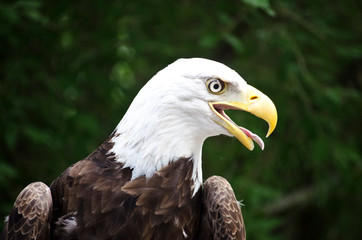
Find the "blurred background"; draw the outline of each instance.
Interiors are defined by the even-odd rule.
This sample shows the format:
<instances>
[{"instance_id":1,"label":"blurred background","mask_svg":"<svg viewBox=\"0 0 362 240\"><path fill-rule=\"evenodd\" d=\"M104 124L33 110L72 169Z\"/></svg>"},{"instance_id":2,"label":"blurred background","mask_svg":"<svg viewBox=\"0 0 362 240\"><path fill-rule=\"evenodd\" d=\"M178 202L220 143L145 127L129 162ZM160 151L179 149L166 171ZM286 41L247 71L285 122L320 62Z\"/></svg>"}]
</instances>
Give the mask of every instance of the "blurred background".
<instances>
[{"instance_id":1,"label":"blurred background","mask_svg":"<svg viewBox=\"0 0 362 240\"><path fill-rule=\"evenodd\" d=\"M275 131L266 141L265 151L256 148L251 153L235 139L220 136L208 139L204 145L203 158L204 178L214 174L223 176L231 182L238 199L244 202L243 212L248 239L269 240L298 239L362 239L362 175L361 148L362 28L361 1L337 1L305 0L283 1L257 0L222 1L165 1L94 1L42 1L38 0L20 1L2 1L0 3L0 149L0 217L7 215L20 190L33 181L42 181L49 184L70 165L84 158L105 140L120 120L139 89L159 70L180 57L202 57L220 61L234 69L246 80L269 96L277 106L280 120ZM264 121L240 112L228 112L235 121L262 136L268 131Z\"/></svg>"}]
</instances>

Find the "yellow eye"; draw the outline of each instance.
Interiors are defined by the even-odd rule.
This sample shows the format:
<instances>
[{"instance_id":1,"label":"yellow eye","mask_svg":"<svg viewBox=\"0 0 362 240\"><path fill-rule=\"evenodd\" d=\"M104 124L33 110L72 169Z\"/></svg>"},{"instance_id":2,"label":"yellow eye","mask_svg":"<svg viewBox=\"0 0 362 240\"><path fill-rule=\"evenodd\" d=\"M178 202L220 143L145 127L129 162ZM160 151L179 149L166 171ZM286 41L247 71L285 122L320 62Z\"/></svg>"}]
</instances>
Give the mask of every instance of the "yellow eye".
<instances>
[{"instance_id":1,"label":"yellow eye","mask_svg":"<svg viewBox=\"0 0 362 240\"><path fill-rule=\"evenodd\" d=\"M225 88L225 83L222 81L218 79L211 79L207 81L207 86L210 92L213 93L218 94L222 93L222 92Z\"/></svg>"}]
</instances>

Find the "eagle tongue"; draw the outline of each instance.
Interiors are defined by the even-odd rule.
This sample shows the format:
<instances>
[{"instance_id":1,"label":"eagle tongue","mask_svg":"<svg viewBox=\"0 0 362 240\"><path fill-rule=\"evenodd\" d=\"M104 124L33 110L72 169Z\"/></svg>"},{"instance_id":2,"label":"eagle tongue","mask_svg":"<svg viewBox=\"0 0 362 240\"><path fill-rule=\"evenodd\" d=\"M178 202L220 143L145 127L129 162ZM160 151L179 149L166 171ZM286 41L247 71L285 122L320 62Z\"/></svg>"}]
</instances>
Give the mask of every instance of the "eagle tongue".
<instances>
[{"instance_id":1,"label":"eagle tongue","mask_svg":"<svg viewBox=\"0 0 362 240\"><path fill-rule=\"evenodd\" d=\"M249 137L258 144L261 149L263 150L264 148L264 143L262 139L257 135L253 133L249 130L245 128L239 126L240 129Z\"/></svg>"}]
</instances>

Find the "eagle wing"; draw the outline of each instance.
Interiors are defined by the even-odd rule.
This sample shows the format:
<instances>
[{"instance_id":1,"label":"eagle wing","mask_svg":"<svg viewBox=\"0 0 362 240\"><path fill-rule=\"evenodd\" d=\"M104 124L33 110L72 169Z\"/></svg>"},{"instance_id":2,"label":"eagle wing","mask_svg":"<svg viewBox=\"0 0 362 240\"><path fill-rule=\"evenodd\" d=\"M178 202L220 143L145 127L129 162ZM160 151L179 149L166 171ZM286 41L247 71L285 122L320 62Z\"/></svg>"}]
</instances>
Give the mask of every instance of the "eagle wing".
<instances>
[{"instance_id":1,"label":"eagle wing","mask_svg":"<svg viewBox=\"0 0 362 240\"><path fill-rule=\"evenodd\" d=\"M246 240L244 222L242 216L239 202L236 199L235 195L231 186L227 180L219 176L213 176L205 180L203 192L203 210L201 222L199 239L228 240Z\"/></svg>"},{"instance_id":2,"label":"eagle wing","mask_svg":"<svg viewBox=\"0 0 362 240\"><path fill-rule=\"evenodd\" d=\"M36 240L49 239L49 222L52 206L52 199L50 190L48 186L41 182L35 182L30 184L25 188L21 192L18 196L4 226L2 237L5 236L7 240L18 239Z\"/></svg>"}]
</instances>

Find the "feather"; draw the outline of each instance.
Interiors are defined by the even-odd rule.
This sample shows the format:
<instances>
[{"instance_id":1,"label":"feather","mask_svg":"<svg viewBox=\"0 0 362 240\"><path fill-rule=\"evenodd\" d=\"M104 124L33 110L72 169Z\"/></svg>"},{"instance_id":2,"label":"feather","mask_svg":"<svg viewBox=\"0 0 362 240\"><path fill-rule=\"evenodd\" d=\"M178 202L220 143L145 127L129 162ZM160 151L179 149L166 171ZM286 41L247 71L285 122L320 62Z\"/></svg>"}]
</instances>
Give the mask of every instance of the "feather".
<instances>
[{"instance_id":1,"label":"feather","mask_svg":"<svg viewBox=\"0 0 362 240\"><path fill-rule=\"evenodd\" d=\"M203 194L203 208L202 219L200 229L200 239L209 239L244 240L246 239L244 222L243 220L239 203L236 199L231 186L226 179L219 176L213 176L205 180Z\"/></svg>"}]
</instances>

